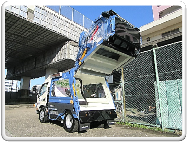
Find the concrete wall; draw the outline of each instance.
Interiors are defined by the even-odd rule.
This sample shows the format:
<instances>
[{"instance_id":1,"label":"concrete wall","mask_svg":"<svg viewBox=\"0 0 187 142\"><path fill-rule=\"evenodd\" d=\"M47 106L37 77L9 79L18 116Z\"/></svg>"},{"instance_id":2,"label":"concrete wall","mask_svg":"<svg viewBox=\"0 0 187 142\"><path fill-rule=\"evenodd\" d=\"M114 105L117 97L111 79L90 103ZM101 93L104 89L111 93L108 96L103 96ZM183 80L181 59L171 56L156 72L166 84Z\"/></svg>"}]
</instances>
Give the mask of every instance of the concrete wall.
<instances>
[{"instance_id":1,"label":"concrete wall","mask_svg":"<svg viewBox=\"0 0 187 142\"><path fill-rule=\"evenodd\" d=\"M36 94L32 94L32 96L28 96L23 99L24 98L20 99L20 93L18 92L5 92L5 104L12 104L27 103L36 103L37 99L36 98Z\"/></svg>"}]
</instances>

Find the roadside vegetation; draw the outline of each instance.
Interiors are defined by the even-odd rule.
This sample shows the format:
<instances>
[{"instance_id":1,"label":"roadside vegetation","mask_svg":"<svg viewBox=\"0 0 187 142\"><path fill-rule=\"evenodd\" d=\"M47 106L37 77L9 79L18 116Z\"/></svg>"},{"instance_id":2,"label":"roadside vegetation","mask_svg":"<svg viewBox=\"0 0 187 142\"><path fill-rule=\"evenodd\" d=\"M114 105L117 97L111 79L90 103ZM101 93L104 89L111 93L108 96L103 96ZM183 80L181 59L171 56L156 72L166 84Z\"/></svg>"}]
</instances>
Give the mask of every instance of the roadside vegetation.
<instances>
[{"instance_id":1,"label":"roadside vegetation","mask_svg":"<svg viewBox=\"0 0 187 142\"><path fill-rule=\"evenodd\" d=\"M164 133L173 133L178 135L182 135L182 131L178 130L174 130L168 129L164 128L166 129L159 128L161 127L147 126L142 124L138 124L126 122L116 122L117 125L123 125L136 128L144 129L156 131Z\"/></svg>"}]
</instances>

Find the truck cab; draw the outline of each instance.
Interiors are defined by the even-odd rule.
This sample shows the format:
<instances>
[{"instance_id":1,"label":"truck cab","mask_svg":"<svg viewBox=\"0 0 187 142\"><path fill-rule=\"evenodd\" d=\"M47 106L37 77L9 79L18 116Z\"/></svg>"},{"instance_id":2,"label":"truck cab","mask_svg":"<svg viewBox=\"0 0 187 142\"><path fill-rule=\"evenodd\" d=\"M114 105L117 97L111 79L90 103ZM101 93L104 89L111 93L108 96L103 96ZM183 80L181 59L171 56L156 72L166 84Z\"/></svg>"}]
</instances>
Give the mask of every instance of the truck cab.
<instances>
[{"instance_id":1,"label":"truck cab","mask_svg":"<svg viewBox=\"0 0 187 142\"><path fill-rule=\"evenodd\" d=\"M51 75L49 75L49 76L41 86L38 92L36 93L38 93L37 96L37 103L35 104L36 108L36 113L38 114L39 113L41 108L44 107L46 107L46 105L48 102L47 97L48 99L49 92L48 94L49 91L51 79Z\"/></svg>"}]
</instances>

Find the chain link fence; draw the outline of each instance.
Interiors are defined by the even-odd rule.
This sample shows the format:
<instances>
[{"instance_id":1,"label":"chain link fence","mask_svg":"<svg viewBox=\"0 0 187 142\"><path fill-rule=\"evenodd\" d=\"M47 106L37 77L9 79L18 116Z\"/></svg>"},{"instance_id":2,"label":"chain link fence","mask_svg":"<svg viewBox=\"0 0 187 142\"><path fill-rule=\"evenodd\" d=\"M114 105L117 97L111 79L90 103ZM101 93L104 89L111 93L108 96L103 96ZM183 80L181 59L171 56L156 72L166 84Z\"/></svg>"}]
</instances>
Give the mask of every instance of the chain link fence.
<instances>
[{"instance_id":1,"label":"chain link fence","mask_svg":"<svg viewBox=\"0 0 187 142\"><path fill-rule=\"evenodd\" d=\"M178 43L171 44L155 50L156 62L158 68L157 69L158 77L155 90L155 94L157 118L157 124L160 124L162 128L178 129L182 130L182 42L178 42Z\"/></svg>"},{"instance_id":2,"label":"chain link fence","mask_svg":"<svg viewBox=\"0 0 187 142\"><path fill-rule=\"evenodd\" d=\"M142 53L134 60L125 66L124 67L124 78L125 96L123 100L121 84L115 88L115 99L116 109L118 116L117 121L123 121L132 123L149 125L158 126L162 128L166 128L177 129L182 130L182 42L175 43L156 48ZM124 109L124 105L125 103L125 111Z\"/></svg>"}]
</instances>

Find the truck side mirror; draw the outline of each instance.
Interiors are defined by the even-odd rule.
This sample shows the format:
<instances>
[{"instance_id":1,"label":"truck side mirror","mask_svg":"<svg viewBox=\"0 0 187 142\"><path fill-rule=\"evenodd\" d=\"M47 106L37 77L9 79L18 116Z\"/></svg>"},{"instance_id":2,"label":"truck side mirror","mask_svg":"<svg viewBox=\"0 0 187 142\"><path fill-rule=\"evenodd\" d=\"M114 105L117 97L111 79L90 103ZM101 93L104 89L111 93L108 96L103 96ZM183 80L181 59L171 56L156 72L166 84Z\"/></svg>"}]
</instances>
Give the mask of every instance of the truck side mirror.
<instances>
[{"instance_id":1,"label":"truck side mirror","mask_svg":"<svg viewBox=\"0 0 187 142\"><path fill-rule=\"evenodd\" d=\"M36 91L36 87L33 87L33 91Z\"/></svg>"},{"instance_id":2,"label":"truck side mirror","mask_svg":"<svg viewBox=\"0 0 187 142\"><path fill-rule=\"evenodd\" d=\"M40 96L38 92L37 91L37 96L39 99Z\"/></svg>"}]
</instances>

